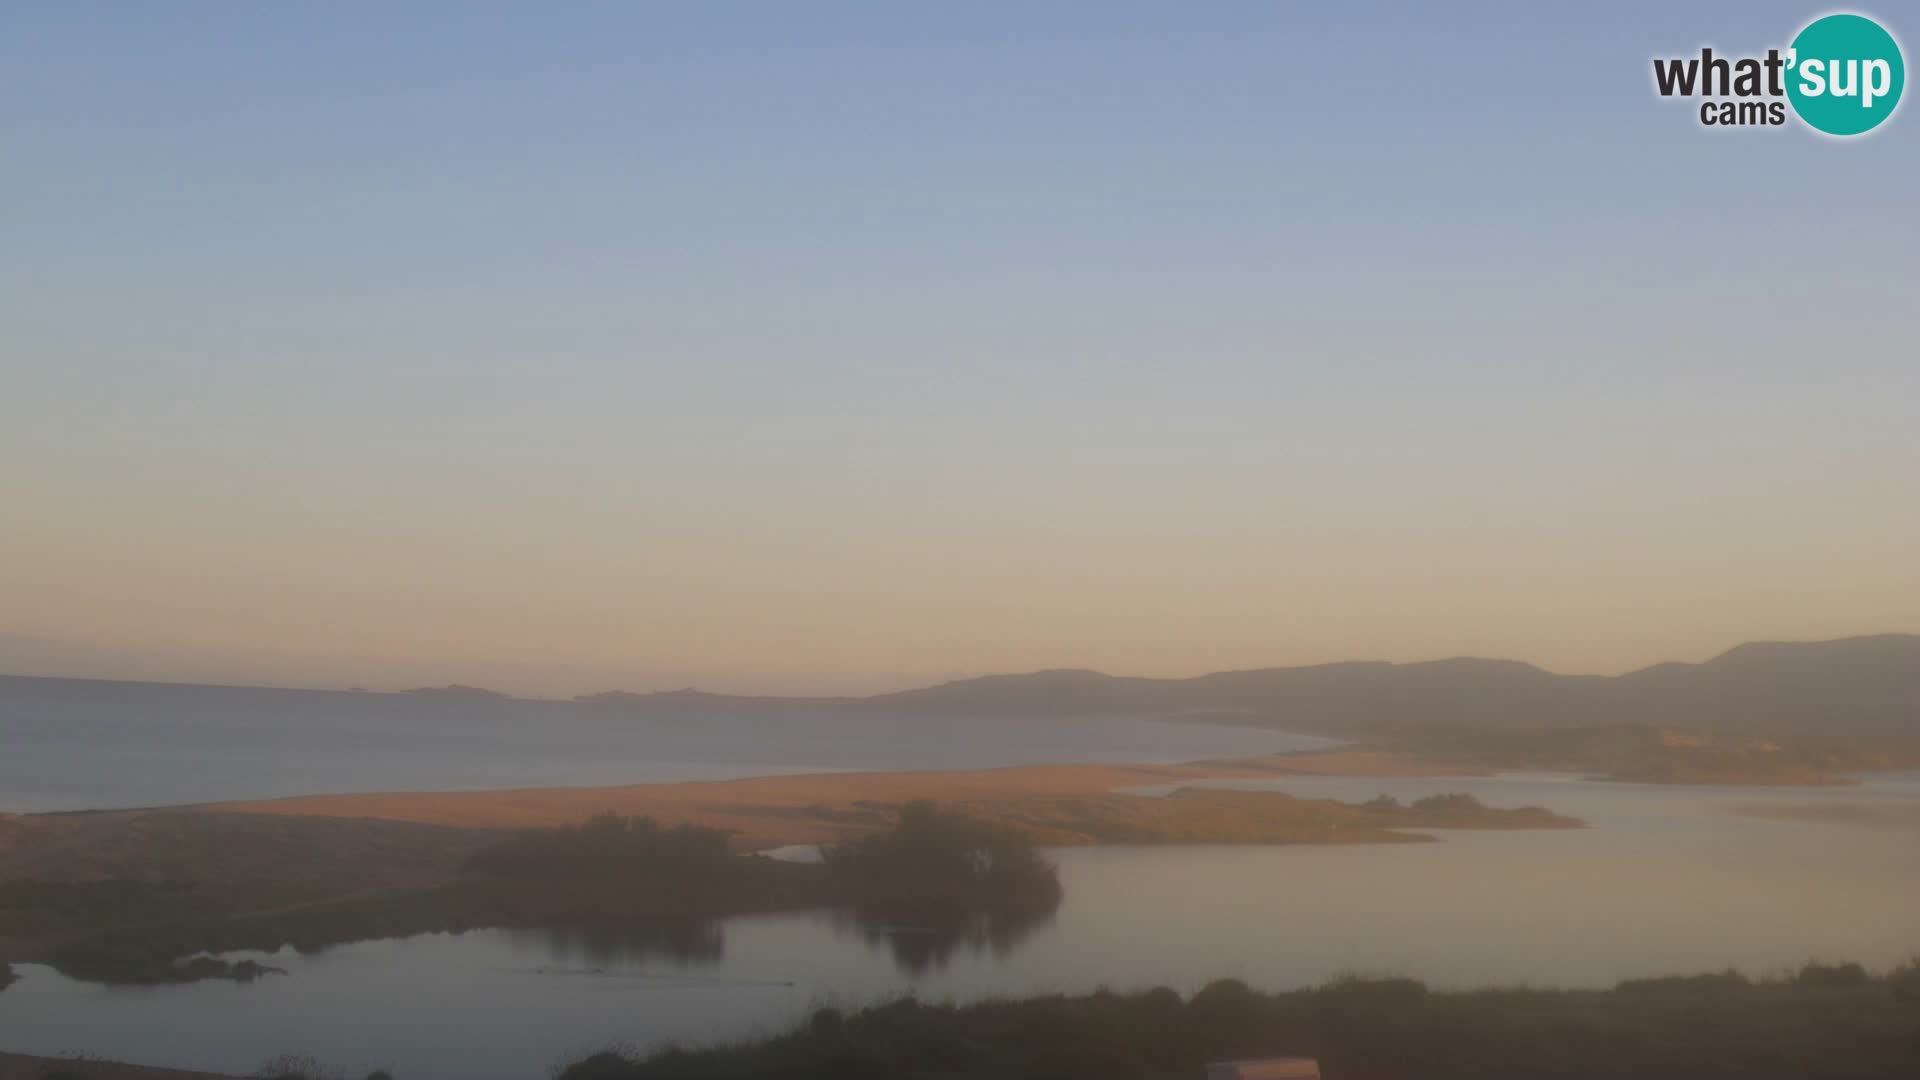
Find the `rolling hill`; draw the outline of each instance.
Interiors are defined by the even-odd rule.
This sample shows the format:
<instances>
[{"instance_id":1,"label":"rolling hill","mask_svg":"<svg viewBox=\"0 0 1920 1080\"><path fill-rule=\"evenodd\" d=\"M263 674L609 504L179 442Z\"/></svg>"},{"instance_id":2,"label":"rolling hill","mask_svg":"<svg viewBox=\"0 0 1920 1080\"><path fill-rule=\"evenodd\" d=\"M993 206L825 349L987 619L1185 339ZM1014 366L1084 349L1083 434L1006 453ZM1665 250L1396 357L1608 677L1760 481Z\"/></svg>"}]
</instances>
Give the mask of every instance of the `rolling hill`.
<instances>
[{"instance_id":1,"label":"rolling hill","mask_svg":"<svg viewBox=\"0 0 1920 1080\"><path fill-rule=\"evenodd\" d=\"M1618 676L1558 675L1521 662L1467 658L1418 663L1359 662L1225 672L1184 679L1119 678L1082 669L968 679L863 700L911 711L1060 714L1149 713L1313 731L1342 732L1430 727L1523 728L1639 724L1709 729L1739 734L1920 736L1920 635L1889 634L1810 643L1750 643L1699 664L1666 663Z\"/></svg>"},{"instance_id":2,"label":"rolling hill","mask_svg":"<svg viewBox=\"0 0 1920 1080\"><path fill-rule=\"evenodd\" d=\"M612 713L684 708L689 701L771 715L824 709L963 716L1137 715L1223 722L1329 734L1432 729L1549 728L1637 725L1700 729L1753 736L1920 736L1920 635L1888 634L1818 642L1745 644L1700 664L1665 663L1617 676L1561 675L1517 661L1467 658L1414 663L1356 662L1223 672L1181 679L1116 676L1076 668L980 677L863 698L751 698L686 691L646 694L611 691L570 701L530 702L460 686L401 694L204 686L0 676L0 706L43 710L81 701L142 711L164 698L177 710L317 711L367 715L465 709L483 712L591 709Z\"/></svg>"}]
</instances>

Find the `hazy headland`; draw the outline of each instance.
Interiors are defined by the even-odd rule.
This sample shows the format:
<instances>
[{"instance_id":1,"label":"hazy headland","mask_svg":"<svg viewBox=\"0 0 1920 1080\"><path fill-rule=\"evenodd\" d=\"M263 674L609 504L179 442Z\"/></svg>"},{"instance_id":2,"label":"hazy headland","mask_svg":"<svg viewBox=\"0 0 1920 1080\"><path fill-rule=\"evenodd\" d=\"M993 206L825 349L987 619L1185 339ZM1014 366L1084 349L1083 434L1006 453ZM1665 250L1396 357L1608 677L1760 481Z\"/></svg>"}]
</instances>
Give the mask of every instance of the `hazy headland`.
<instances>
[{"instance_id":1,"label":"hazy headland","mask_svg":"<svg viewBox=\"0 0 1920 1080\"><path fill-rule=\"evenodd\" d=\"M1704 664L1664 664L1616 677L1556 675L1520 662L1466 659L1410 664L1356 663L1230 672L1189 679L1144 679L1070 670L987 677L865 698L752 698L684 691L650 694L599 691L571 701L523 700L463 686L394 693L202 686L0 676L0 729L11 750L0 769L1 810L84 809L360 792L596 786L810 771L968 769L1001 765L1176 762L1249 757L1347 743L1417 760L1417 769L1558 769L1638 782L1829 783L1854 770L1904 767L1920 759L1920 635L1882 635L1815 643L1742 645Z\"/></svg>"}]
</instances>

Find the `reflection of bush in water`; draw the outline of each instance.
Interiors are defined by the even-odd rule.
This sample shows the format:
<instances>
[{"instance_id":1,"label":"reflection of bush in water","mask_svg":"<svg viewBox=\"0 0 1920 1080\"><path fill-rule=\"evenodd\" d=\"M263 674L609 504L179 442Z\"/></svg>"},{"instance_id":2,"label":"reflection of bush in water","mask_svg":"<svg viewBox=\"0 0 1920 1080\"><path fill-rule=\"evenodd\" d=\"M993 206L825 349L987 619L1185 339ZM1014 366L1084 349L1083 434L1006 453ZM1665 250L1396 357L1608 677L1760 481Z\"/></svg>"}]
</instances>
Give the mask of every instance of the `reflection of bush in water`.
<instances>
[{"instance_id":1,"label":"reflection of bush in water","mask_svg":"<svg viewBox=\"0 0 1920 1080\"><path fill-rule=\"evenodd\" d=\"M959 950L1005 956L1024 943L1029 936L1052 921L1058 903L1043 910L1004 910L949 913L912 922L903 922L856 908L835 913L835 927L842 932L856 933L870 945L888 947L899 970L916 975L944 968Z\"/></svg>"},{"instance_id":2,"label":"reflection of bush in water","mask_svg":"<svg viewBox=\"0 0 1920 1080\"><path fill-rule=\"evenodd\" d=\"M678 966L710 966L720 962L724 954L724 933L717 921L686 926L648 929L578 926L565 926L513 932L514 940L536 940L543 944L556 964L597 968L638 965L651 960L666 960Z\"/></svg>"},{"instance_id":3,"label":"reflection of bush in water","mask_svg":"<svg viewBox=\"0 0 1920 1080\"><path fill-rule=\"evenodd\" d=\"M1052 909L1062 896L1057 872L1028 839L1014 831L944 811L928 800L906 803L895 828L823 849L823 861L832 877L855 906L881 916L896 914L911 920L946 913Z\"/></svg>"},{"instance_id":4,"label":"reflection of bush in water","mask_svg":"<svg viewBox=\"0 0 1920 1080\"><path fill-rule=\"evenodd\" d=\"M847 907L867 925L920 927L917 935L886 935L905 965L917 970L946 961L956 947L1009 949L1056 910L1062 892L1054 869L1023 837L916 802L903 809L898 828L834 847L818 865L731 854L722 830L604 814L581 825L510 833L476 852L453 883L409 892L384 893L227 918L215 912L115 927L66 940L48 954L49 963L74 978L113 983L166 983L209 977L246 978L259 973L248 968L178 963L187 956L292 947L305 954L346 942L485 927L555 928L549 940L582 950L592 967L662 956L684 965L718 962L724 946L715 919L741 913ZM124 906L126 889L86 894Z\"/></svg>"},{"instance_id":5,"label":"reflection of bush in water","mask_svg":"<svg viewBox=\"0 0 1920 1080\"><path fill-rule=\"evenodd\" d=\"M849 908L851 922L870 943L889 945L900 968L916 973L947 964L958 947L1007 953L1054 916L1063 895L1056 870L1027 838L1011 830L941 810L929 800L906 803L894 829L823 849L823 863Z\"/></svg>"}]
</instances>

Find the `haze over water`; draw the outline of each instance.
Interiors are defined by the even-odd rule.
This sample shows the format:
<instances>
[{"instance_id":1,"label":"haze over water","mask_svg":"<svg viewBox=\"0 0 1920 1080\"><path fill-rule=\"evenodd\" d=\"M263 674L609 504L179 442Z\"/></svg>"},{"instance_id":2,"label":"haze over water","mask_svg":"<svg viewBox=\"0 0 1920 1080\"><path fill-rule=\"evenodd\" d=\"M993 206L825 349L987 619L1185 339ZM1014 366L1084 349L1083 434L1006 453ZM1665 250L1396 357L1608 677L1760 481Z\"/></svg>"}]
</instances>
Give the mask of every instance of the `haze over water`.
<instances>
[{"instance_id":1,"label":"haze over water","mask_svg":"<svg viewBox=\"0 0 1920 1080\"><path fill-rule=\"evenodd\" d=\"M613 785L851 769L949 769L1052 762L1168 762L1269 753L1328 744L1324 739L1266 730L1124 718L985 717L957 720L866 708L772 707L687 700L639 708L519 700L0 679L0 812L100 809L333 793Z\"/></svg>"}]
</instances>

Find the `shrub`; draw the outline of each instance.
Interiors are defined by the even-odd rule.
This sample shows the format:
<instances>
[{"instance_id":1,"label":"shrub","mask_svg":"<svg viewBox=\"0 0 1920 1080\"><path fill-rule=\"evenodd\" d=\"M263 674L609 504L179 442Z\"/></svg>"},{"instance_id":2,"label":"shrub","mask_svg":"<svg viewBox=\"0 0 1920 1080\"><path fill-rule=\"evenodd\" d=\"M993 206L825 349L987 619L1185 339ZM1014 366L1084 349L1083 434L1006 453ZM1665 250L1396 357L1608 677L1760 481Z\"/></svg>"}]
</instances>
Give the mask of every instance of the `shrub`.
<instances>
[{"instance_id":1,"label":"shrub","mask_svg":"<svg viewBox=\"0 0 1920 1080\"><path fill-rule=\"evenodd\" d=\"M307 1055L282 1055L266 1062L252 1074L252 1080L340 1080L339 1072L321 1065L315 1058Z\"/></svg>"},{"instance_id":2,"label":"shrub","mask_svg":"<svg viewBox=\"0 0 1920 1080\"><path fill-rule=\"evenodd\" d=\"M895 828L821 850L825 865L857 905L887 907L910 913L930 914L1057 905L1061 891L1056 871L1028 839L1015 832L944 811L928 800L916 800L903 806Z\"/></svg>"},{"instance_id":3,"label":"shrub","mask_svg":"<svg viewBox=\"0 0 1920 1080\"><path fill-rule=\"evenodd\" d=\"M640 1072L640 1067L634 1062L614 1051L602 1051L570 1065L558 1073L556 1080L627 1080Z\"/></svg>"},{"instance_id":4,"label":"shrub","mask_svg":"<svg viewBox=\"0 0 1920 1080\"><path fill-rule=\"evenodd\" d=\"M1169 987L1159 986L1148 990L1139 995L1139 1001L1143 1008L1169 1018L1176 1016L1184 1003L1178 992Z\"/></svg>"},{"instance_id":5,"label":"shrub","mask_svg":"<svg viewBox=\"0 0 1920 1080\"><path fill-rule=\"evenodd\" d=\"M1738 972L1729 970L1725 972L1683 976L1672 976L1623 980L1615 986L1616 993L1631 995L1663 994L1680 995L1699 993L1725 992L1744 988L1750 985L1748 978Z\"/></svg>"},{"instance_id":6,"label":"shrub","mask_svg":"<svg viewBox=\"0 0 1920 1080\"><path fill-rule=\"evenodd\" d=\"M1438 814L1453 813L1462 813L1485 810L1485 806L1473 795L1462 793L1451 793L1425 797L1414 801L1412 807L1415 811Z\"/></svg>"},{"instance_id":7,"label":"shrub","mask_svg":"<svg viewBox=\"0 0 1920 1080\"><path fill-rule=\"evenodd\" d=\"M1318 991L1323 1001L1332 1000L1344 1003L1354 1003L1400 1005L1420 1000L1427 995L1428 989L1422 981L1405 977L1383 976L1344 975L1327 982Z\"/></svg>"},{"instance_id":8,"label":"shrub","mask_svg":"<svg viewBox=\"0 0 1920 1080\"><path fill-rule=\"evenodd\" d=\"M840 1010L824 1006L813 1013L808 1024L809 1033L817 1038L833 1038L841 1034L844 1026L844 1016Z\"/></svg>"},{"instance_id":9,"label":"shrub","mask_svg":"<svg viewBox=\"0 0 1920 1080\"><path fill-rule=\"evenodd\" d=\"M1887 973L1886 981L1891 990L1893 998L1900 1001L1920 1001L1920 953L1901 964L1894 967Z\"/></svg>"},{"instance_id":10,"label":"shrub","mask_svg":"<svg viewBox=\"0 0 1920 1080\"><path fill-rule=\"evenodd\" d=\"M1793 980L1795 986L1816 989L1833 989L1857 987L1867 984L1871 978L1859 963L1830 964L1810 963L1803 967Z\"/></svg>"}]
</instances>

